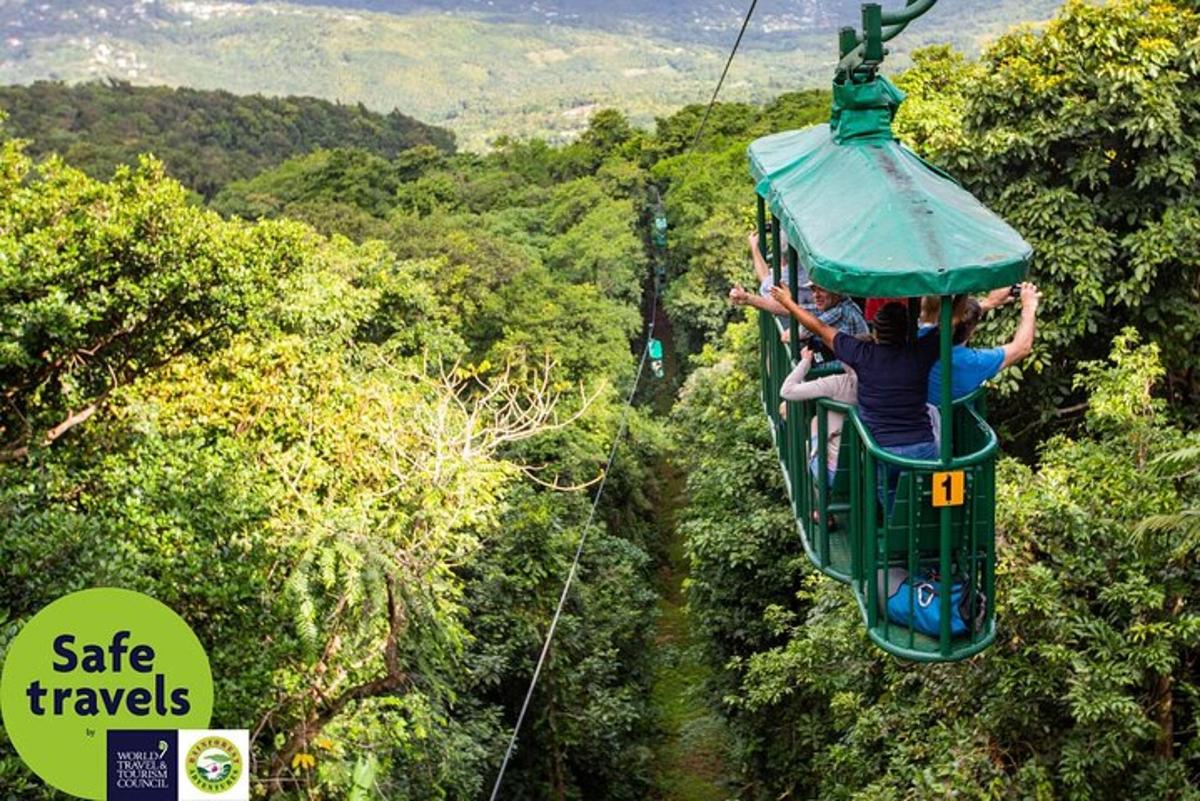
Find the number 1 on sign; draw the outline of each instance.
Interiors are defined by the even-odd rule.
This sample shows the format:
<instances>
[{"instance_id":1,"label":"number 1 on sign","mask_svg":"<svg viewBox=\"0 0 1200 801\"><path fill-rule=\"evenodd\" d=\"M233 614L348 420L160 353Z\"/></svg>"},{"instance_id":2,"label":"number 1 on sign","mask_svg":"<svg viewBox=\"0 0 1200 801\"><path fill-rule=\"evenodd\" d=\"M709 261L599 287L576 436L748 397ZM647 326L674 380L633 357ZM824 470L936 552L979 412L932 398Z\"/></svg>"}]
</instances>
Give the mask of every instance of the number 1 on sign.
<instances>
[{"instance_id":1,"label":"number 1 on sign","mask_svg":"<svg viewBox=\"0 0 1200 801\"><path fill-rule=\"evenodd\" d=\"M965 493L965 477L963 471L949 471L933 473L932 492L932 506L937 507L963 506Z\"/></svg>"}]
</instances>

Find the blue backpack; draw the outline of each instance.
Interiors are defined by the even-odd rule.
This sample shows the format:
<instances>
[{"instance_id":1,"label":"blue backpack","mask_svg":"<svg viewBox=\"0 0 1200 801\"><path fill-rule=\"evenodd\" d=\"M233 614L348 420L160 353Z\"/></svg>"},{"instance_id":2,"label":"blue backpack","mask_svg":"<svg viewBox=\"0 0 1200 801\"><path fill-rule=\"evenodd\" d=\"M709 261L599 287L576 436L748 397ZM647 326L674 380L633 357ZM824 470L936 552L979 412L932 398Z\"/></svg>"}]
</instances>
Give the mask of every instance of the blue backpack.
<instances>
[{"instance_id":1,"label":"blue backpack","mask_svg":"<svg viewBox=\"0 0 1200 801\"><path fill-rule=\"evenodd\" d=\"M888 571L891 593L886 602L886 610L889 621L906 626L911 625L914 630L931 637L939 638L941 627L941 607L939 592L941 584L935 573L926 572L909 579L906 571L894 569ZM960 579L951 583L951 616L950 627L952 638L968 634L968 622L971 618L971 595L965 581ZM982 624L985 608L985 600L981 593L974 593L976 629Z\"/></svg>"}]
</instances>

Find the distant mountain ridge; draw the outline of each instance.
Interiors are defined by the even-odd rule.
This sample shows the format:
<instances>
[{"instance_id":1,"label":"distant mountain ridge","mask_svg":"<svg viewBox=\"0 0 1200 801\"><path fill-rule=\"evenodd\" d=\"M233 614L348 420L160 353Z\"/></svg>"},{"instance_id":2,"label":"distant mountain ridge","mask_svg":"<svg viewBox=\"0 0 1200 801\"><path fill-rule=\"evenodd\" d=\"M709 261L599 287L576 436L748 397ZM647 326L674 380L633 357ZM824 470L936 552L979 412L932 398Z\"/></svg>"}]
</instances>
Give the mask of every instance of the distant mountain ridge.
<instances>
[{"instance_id":1,"label":"distant mountain ridge","mask_svg":"<svg viewBox=\"0 0 1200 801\"><path fill-rule=\"evenodd\" d=\"M117 0L58 0L51 2L28 0L0 0L0 34L9 39L32 35L60 34L80 34L157 22L169 22L174 16L169 4L160 0L136 0L121 3Z\"/></svg>"},{"instance_id":2,"label":"distant mountain ridge","mask_svg":"<svg viewBox=\"0 0 1200 801\"><path fill-rule=\"evenodd\" d=\"M748 3L725 0L418 0L287 0L292 5L402 15L431 11L480 15L498 20L584 26L610 30L633 28L649 30L660 36L701 40L739 27ZM0 22L8 35L105 32L136 25L168 25L190 15L204 18L236 12L239 7L270 7L280 5L279 0L87 0L60 0L51 4L40 0L0 0ZM749 32L760 39L786 33L831 31L843 25L860 24L862 0L775 0L759 8ZM998 0L947 0L929 14L945 19L951 14L971 15L999 6ZM904 7L900 0L884 0L885 7ZM1042 9L1048 3L1029 0L1028 7Z\"/></svg>"},{"instance_id":3,"label":"distant mountain ridge","mask_svg":"<svg viewBox=\"0 0 1200 801\"><path fill-rule=\"evenodd\" d=\"M91 83L72 86L40 81L30 86L0 87L0 108L8 115L2 126L4 135L27 139L29 152L36 157L55 152L94 177L107 179L120 164L134 164L141 153L152 153L165 162L168 173L198 193L210 198L231 181L252 177L295 156L322 149L352 147L389 160L408 148L426 144L447 152L455 151L454 136L449 131L424 124L397 111L384 115L356 106L344 106L313 98L239 97L228 92L133 86L124 82Z\"/></svg>"},{"instance_id":4,"label":"distant mountain ridge","mask_svg":"<svg viewBox=\"0 0 1200 801\"><path fill-rule=\"evenodd\" d=\"M667 32L669 25L675 24L689 30L722 30L739 25L748 3L723 0L579 0L423 0L416 4L398 0L298 0L300 4L338 7L397 14L410 12L417 6L447 11L490 14L519 19L534 19L608 27L619 22L649 23ZM761 10L760 24L765 19L790 21L794 27L809 30L830 29L854 20L861 0L777 0ZM263 3L271 0L242 0L248 3Z\"/></svg>"}]
</instances>

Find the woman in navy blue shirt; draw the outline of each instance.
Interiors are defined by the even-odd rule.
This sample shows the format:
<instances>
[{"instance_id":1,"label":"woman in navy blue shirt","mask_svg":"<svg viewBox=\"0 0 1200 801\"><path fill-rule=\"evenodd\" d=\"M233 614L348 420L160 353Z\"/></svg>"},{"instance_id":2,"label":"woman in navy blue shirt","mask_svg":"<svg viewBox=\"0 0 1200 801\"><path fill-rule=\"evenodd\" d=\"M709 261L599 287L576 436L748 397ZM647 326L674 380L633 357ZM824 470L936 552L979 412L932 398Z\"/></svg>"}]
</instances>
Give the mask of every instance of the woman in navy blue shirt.
<instances>
[{"instance_id":1,"label":"woman in navy blue shirt","mask_svg":"<svg viewBox=\"0 0 1200 801\"><path fill-rule=\"evenodd\" d=\"M859 416L879 446L890 453L907 458L936 460L938 452L926 405L927 382L930 369L939 358L939 342L936 336L919 337L916 343L908 343L909 322L907 305L903 303L886 304L876 315L873 341L862 341L838 331L794 303L785 288L774 288L771 295L806 327L829 346L838 360L854 368L858 376ZM881 486L881 500L885 500L889 513L893 505L896 483L900 470L888 466L885 495Z\"/></svg>"}]
</instances>

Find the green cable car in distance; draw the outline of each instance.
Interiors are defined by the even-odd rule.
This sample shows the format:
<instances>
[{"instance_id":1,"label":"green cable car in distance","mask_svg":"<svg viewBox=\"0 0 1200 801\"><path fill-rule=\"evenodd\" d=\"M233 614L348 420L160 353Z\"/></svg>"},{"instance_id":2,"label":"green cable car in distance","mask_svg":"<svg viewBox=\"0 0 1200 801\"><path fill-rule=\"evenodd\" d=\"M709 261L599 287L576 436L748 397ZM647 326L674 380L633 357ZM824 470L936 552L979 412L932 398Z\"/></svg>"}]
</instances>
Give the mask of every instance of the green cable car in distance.
<instances>
[{"instance_id":1,"label":"green cable car in distance","mask_svg":"<svg viewBox=\"0 0 1200 801\"><path fill-rule=\"evenodd\" d=\"M656 378L662 379L665 375L664 366L664 354L662 342L655 338L651 338L647 344L647 354L650 360L651 367L652 371Z\"/></svg>"},{"instance_id":2,"label":"green cable car in distance","mask_svg":"<svg viewBox=\"0 0 1200 801\"><path fill-rule=\"evenodd\" d=\"M854 408L827 399L788 403L786 419L779 412L780 388L799 357L798 326L792 319L789 346L782 343L776 317L760 311L762 396L805 551L820 571L852 587L871 640L887 652L915 661L953 661L979 653L995 639L994 465L999 443L987 421L982 389L953 403L950 368L941 370L939 459L924 461L895 456L876 442ZM890 127L904 94L877 71L887 42L937 0L909 0L906 10L886 14L877 3L863 6L863 35L844 28L840 36L842 58L834 82L830 124L763 137L750 145L748 156L757 196L760 247L777 283L785 280L796 300L801 265L816 284L848 296L907 299L916 340L915 314L921 296L941 296L939 339L941 365L951 365L953 296L1013 285L1026 277L1034 252L1021 236L944 172L928 164L896 140ZM846 415L833 482L814 480L808 464L815 457L818 476L826 476L829 415L834 411ZM877 475L889 469L900 471L892 511L877 499ZM810 443L809 428L815 418L818 437ZM785 271L781 232L787 235Z\"/></svg>"},{"instance_id":3,"label":"green cable car in distance","mask_svg":"<svg viewBox=\"0 0 1200 801\"><path fill-rule=\"evenodd\" d=\"M665 249L668 244L667 234L668 222L665 213L660 209L656 214L654 221L652 233L652 239L654 246L660 249Z\"/></svg>"}]
</instances>

